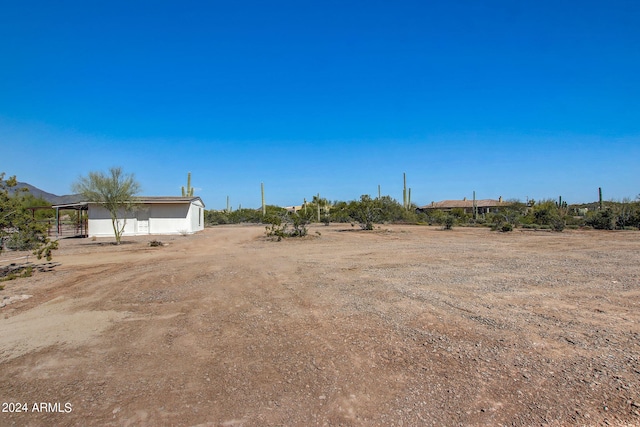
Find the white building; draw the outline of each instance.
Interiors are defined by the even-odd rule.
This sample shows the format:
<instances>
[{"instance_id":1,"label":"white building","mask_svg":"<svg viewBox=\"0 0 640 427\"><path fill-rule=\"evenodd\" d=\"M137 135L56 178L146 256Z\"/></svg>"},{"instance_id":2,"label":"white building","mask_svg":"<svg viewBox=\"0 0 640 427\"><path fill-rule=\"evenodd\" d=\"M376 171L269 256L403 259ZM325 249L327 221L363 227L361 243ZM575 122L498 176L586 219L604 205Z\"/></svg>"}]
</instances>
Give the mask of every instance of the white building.
<instances>
[{"instance_id":1,"label":"white building","mask_svg":"<svg viewBox=\"0 0 640 427\"><path fill-rule=\"evenodd\" d=\"M183 234L192 234L204 229L204 204L200 197L140 197L137 202L135 211L127 212L124 236ZM58 211L66 209L87 210L87 225L83 234L90 237L106 237L114 235L111 216L108 210L98 203L86 202L81 202L73 204L52 206ZM124 210L119 216L120 225L124 217Z\"/></svg>"}]
</instances>

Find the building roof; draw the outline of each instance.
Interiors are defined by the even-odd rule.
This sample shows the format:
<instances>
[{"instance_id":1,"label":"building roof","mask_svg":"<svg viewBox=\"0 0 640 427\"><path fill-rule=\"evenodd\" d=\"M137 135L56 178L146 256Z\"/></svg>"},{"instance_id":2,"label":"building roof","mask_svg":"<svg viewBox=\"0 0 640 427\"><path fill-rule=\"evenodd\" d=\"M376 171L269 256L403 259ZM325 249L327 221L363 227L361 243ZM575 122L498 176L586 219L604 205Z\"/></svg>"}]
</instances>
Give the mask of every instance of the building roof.
<instances>
[{"instance_id":1,"label":"building roof","mask_svg":"<svg viewBox=\"0 0 640 427\"><path fill-rule=\"evenodd\" d=\"M164 203L162 204L171 203L184 203L196 201L200 201L204 207L204 203L199 196L184 197L176 196L141 196L137 198L138 203L151 204Z\"/></svg>"},{"instance_id":2,"label":"building roof","mask_svg":"<svg viewBox=\"0 0 640 427\"><path fill-rule=\"evenodd\" d=\"M198 196L187 197L173 196L140 196L136 198L137 202L141 204L174 204L191 203L195 201L200 201L203 207L205 206L203 200ZM86 206L92 202L82 201L81 202L68 204L53 205L52 208L67 209L79 209L80 206Z\"/></svg>"},{"instance_id":3,"label":"building roof","mask_svg":"<svg viewBox=\"0 0 640 427\"><path fill-rule=\"evenodd\" d=\"M443 200L445 201L433 202L431 204L420 207L420 209L442 209L465 208L473 208L474 204L473 200ZM510 205L511 203L500 200L488 199L475 200L475 207L482 208L501 207Z\"/></svg>"}]
</instances>

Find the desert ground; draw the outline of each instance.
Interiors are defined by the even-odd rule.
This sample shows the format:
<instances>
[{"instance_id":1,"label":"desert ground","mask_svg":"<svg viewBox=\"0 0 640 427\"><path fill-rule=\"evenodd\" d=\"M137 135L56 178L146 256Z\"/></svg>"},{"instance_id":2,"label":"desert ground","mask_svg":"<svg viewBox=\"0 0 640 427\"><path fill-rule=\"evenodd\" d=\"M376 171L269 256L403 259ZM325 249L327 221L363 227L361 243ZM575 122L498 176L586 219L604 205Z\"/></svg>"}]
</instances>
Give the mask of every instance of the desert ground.
<instances>
[{"instance_id":1,"label":"desert ground","mask_svg":"<svg viewBox=\"0 0 640 427\"><path fill-rule=\"evenodd\" d=\"M61 239L52 270L2 284L0 316L0 425L5 426L456 426L640 426L640 232L566 231L562 233L523 231L500 233L481 228L455 228L449 232L434 227L383 225L366 232L348 225L311 226L308 238L267 241L262 226L218 226L192 236L127 237L121 246L112 245L113 239ZM0 256L1 265L21 254L7 251ZM164 246L149 247L152 239L162 240Z\"/></svg>"}]
</instances>

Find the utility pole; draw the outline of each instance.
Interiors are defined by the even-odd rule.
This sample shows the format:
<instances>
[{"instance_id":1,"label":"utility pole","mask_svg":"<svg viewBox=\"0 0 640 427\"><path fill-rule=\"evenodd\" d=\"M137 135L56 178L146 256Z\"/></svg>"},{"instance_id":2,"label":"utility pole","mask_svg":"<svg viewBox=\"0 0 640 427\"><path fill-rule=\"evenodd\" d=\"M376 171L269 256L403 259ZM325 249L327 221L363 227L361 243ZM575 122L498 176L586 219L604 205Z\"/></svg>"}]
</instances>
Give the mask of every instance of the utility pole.
<instances>
[{"instance_id":1,"label":"utility pole","mask_svg":"<svg viewBox=\"0 0 640 427\"><path fill-rule=\"evenodd\" d=\"M265 216L266 214L266 209L264 191L264 183L261 183L261 190L262 208L262 216Z\"/></svg>"}]
</instances>

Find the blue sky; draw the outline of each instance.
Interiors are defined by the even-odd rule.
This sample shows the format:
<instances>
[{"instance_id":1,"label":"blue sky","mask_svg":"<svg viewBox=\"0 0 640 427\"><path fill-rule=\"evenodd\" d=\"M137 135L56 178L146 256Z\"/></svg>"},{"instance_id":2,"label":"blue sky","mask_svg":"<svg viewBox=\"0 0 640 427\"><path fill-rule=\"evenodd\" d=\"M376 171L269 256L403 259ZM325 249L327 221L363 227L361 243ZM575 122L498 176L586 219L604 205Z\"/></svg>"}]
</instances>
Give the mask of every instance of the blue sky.
<instances>
[{"instance_id":1,"label":"blue sky","mask_svg":"<svg viewBox=\"0 0 640 427\"><path fill-rule=\"evenodd\" d=\"M145 195L178 195L188 173L208 209L225 208L228 195L233 207L260 207L260 183L264 181L267 204L296 205L318 193L331 200L351 200L378 190L401 201L404 171L415 203L470 197L475 189L478 198L563 198L571 203L595 201L600 186L606 199L635 198L640 192L640 25L640 1L331 1L277 1L142 2L26 1L4 2L0 20L0 170L55 194L69 194L72 181L90 171L120 166L137 177Z\"/></svg>"}]
</instances>

